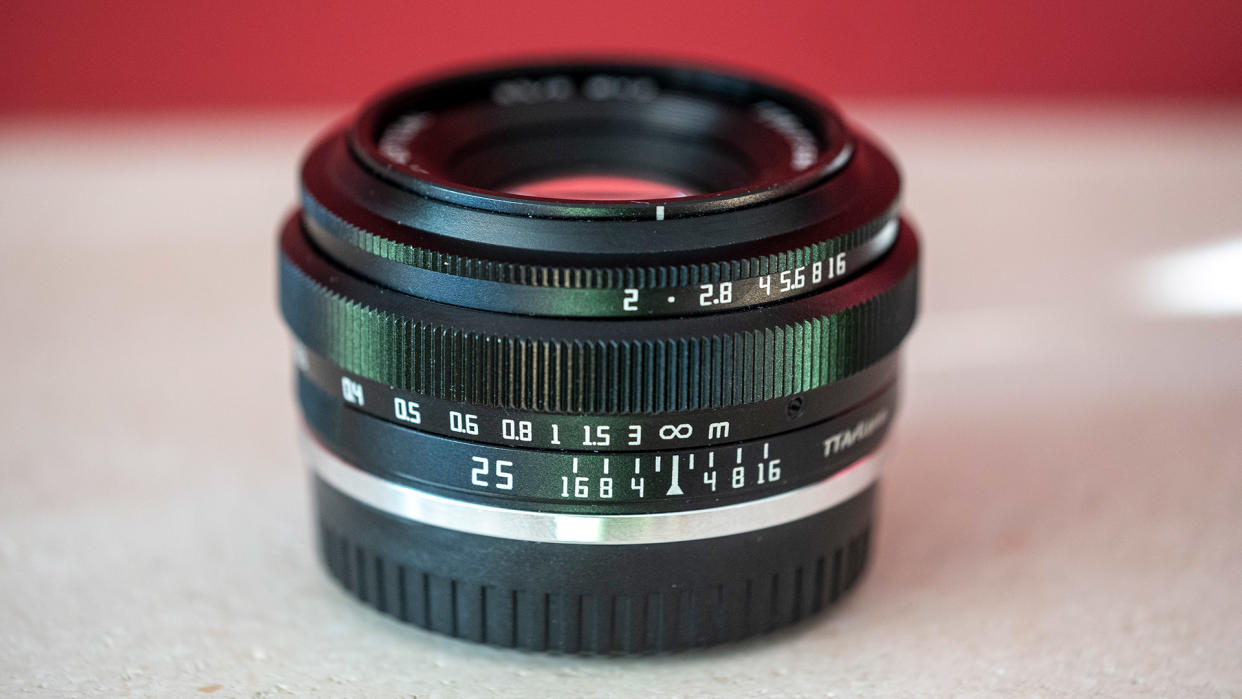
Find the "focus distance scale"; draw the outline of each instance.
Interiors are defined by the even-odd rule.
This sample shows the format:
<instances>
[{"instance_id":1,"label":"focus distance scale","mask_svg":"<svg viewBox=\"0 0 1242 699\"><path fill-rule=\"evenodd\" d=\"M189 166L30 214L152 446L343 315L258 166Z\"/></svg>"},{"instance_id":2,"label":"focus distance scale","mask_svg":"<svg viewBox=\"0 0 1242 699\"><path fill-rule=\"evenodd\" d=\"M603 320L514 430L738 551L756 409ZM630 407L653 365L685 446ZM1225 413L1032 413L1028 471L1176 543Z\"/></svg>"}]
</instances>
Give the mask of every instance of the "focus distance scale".
<instances>
[{"instance_id":1,"label":"focus distance scale","mask_svg":"<svg viewBox=\"0 0 1242 699\"><path fill-rule=\"evenodd\" d=\"M301 404L309 428L319 440L334 444L341 455L375 474L416 487L469 499L504 498L510 507L578 511L585 505L609 505L609 512L628 512L654 509L708 507L739 499L750 499L821 479L847 466L856 455L874 448L883 436L894 407L895 393L893 385L835 418L765 438L710 447L652 452L590 452L540 451L479 444L419 432L367 416L303 380L299 388ZM822 458L805 459L811 453Z\"/></svg>"},{"instance_id":2,"label":"focus distance scale","mask_svg":"<svg viewBox=\"0 0 1242 699\"><path fill-rule=\"evenodd\" d=\"M281 309L292 333L305 456L314 476L321 553L331 573L358 598L402 620L443 633L492 644L562 652L639 653L713 644L775 629L821 610L854 584L866 563L882 445L897 407L899 349L917 314L919 248L914 229L899 216L900 177L884 151L819 100L751 78L686 66L574 62L496 68L420 82L383 94L312 147L302 169L302 208L280 232Z\"/></svg>"},{"instance_id":3,"label":"focus distance scale","mask_svg":"<svg viewBox=\"0 0 1242 699\"><path fill-rule=\"evenodd\" d=\"M863 370L823 388L806 391L792 399L782 398L734 407L637 415L575 415L498 409L467 402L441 400L404 390L351 373L300 345L295 345L295 362L304 379L326 393L341 395L346 405L358 411L429 433L469 439L473 442L570 451L649 451L655 449L723 444L770 435L837 416L862 402L875 387L896 382L896 361L890 356Z\"/></svg>"}]
</instances>

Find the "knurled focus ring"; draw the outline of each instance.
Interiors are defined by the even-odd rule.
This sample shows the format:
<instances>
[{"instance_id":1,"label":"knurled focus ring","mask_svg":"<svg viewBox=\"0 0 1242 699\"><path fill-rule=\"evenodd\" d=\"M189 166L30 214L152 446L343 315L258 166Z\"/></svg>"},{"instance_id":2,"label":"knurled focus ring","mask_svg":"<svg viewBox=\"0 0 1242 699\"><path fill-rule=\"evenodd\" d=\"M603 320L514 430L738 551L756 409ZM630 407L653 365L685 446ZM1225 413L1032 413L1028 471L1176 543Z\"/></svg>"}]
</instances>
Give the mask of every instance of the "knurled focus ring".
<instances>
[{"instance_id":1,"label":"knurled focus ring","mask_svg":"<svg viewBox=\"0 0 1242 699\"><path fill-rule=\"evenodd\" d=\"M370 284L331 264L312 248L295 216L281 234L281 298L284 315L295 336L310 350L365 378L441 399L466 401L491 407L547 412L610 414L698 410L769 400L824 386L863 369L893 351L909 331L916 313L918 243L905 223L891 252L866 274L831 290L768 306L718 315L641 322L531 318L499 315L417 299Z\"/></svg>"},{"instance_id":2,"label":"knurled focus ring","mask_svg":"<svg viewBox=\"0 0 1242 699\"><path fill-rule=\"evenodd\" d=\"M869 367L830 385L784 398L727 408L646 415L605 415L542 413L484 407L466 402L445 401L388 386L346 371L297 343L294 348L295 362L301 376L326 394L333 395L353 409L406 428L482 444L575 452L612 451L642 451L704 447L754 439L795 429L839 415L896 381L899 358L895 352Z\"/></svg>"}]
</instances>

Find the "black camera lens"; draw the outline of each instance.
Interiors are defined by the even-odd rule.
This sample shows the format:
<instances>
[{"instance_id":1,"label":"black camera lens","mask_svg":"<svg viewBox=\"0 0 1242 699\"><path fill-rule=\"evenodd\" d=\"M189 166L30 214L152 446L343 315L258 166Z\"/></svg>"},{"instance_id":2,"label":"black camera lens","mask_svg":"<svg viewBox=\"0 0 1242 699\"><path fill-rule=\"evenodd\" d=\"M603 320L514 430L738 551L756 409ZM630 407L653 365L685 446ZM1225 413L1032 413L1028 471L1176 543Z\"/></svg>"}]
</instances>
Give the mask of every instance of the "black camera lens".
<instances>
[{"instance_id":1,"label":"black camera lens","mask_svg":"<svg viewBox=\"0 0 1242 699\"><path fill-rule=\"evenodd\" d=\"M411 85L381 96L313 147L302 170L302 207L281 232L280 291L283 314L293 334L306 457L314 475L320 543L330 573L361 600L413 624L459 637L506 646L567 652L636 653L714 644L785 626L826 607L857 581L867 557L882 444L896 406L899 346L915 320L919 249L913 229L898 216L900 176L882 151L825 105L789 90L740 76L674 65L568 63L500 68Z\"/></svg>"}]
</instances>

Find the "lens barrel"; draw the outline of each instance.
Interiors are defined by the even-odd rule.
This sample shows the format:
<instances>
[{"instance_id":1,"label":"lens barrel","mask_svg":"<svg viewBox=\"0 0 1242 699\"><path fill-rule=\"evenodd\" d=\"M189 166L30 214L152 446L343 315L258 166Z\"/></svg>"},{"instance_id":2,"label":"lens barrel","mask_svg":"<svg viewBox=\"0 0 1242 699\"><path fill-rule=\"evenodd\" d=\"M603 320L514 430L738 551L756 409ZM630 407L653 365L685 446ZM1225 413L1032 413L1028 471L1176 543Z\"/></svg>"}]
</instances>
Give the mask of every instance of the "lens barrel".
<instances>
[{"instance_id":1,"label":"lens barrel","mask_svg":"<svg viewBox=\"0 0 1242 699\"><path fill-rule=\"evenodd\" d=\"M899 347L917 315L919 247L913 228L899 216L900 178L890 158L830 108L795 92L741 76L676 65L566 63L496 68L419 83L382 95L313 146L302 168L301 207L280 232L280 298L294 344L305 456L314 476L320 544L327 568L354 596L405 621L453 636L505 646L581 653L637 653L715 644L784 626L822 609L855 583L867 559L882 445L896 409ZM533 180L598 175L633 177L690 195L660 199L539 197L516 193Z\"/></svg>"}]
</instances>

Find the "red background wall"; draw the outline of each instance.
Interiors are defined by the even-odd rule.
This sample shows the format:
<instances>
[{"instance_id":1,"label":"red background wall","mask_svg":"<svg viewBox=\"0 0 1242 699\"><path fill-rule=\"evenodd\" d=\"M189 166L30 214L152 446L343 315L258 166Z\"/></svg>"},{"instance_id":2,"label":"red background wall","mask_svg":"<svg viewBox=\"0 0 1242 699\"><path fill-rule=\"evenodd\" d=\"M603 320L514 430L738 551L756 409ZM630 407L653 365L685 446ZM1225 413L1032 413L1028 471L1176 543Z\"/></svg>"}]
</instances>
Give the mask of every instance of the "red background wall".
<instances>
[{"instance_id":1,"label":"red background wall","mask_svg":"<svg viewBox=\"0 0 1242 699\"><path fill-rule=\"evenodd\" d=\"M1235 98L1242 95L1242 0L1077 0L1069 2L1026 0L896 0L725 2L662 0L476 3L459 0L428 2L292 2L80 0L3 0L0 9L0 112L181 109L199 106L240 107L351 101L398 78L458 63L523 52L640 51L734 63L792 78L831 94L853 96L1160 97Z\"/></svg>"}]
</instances>

